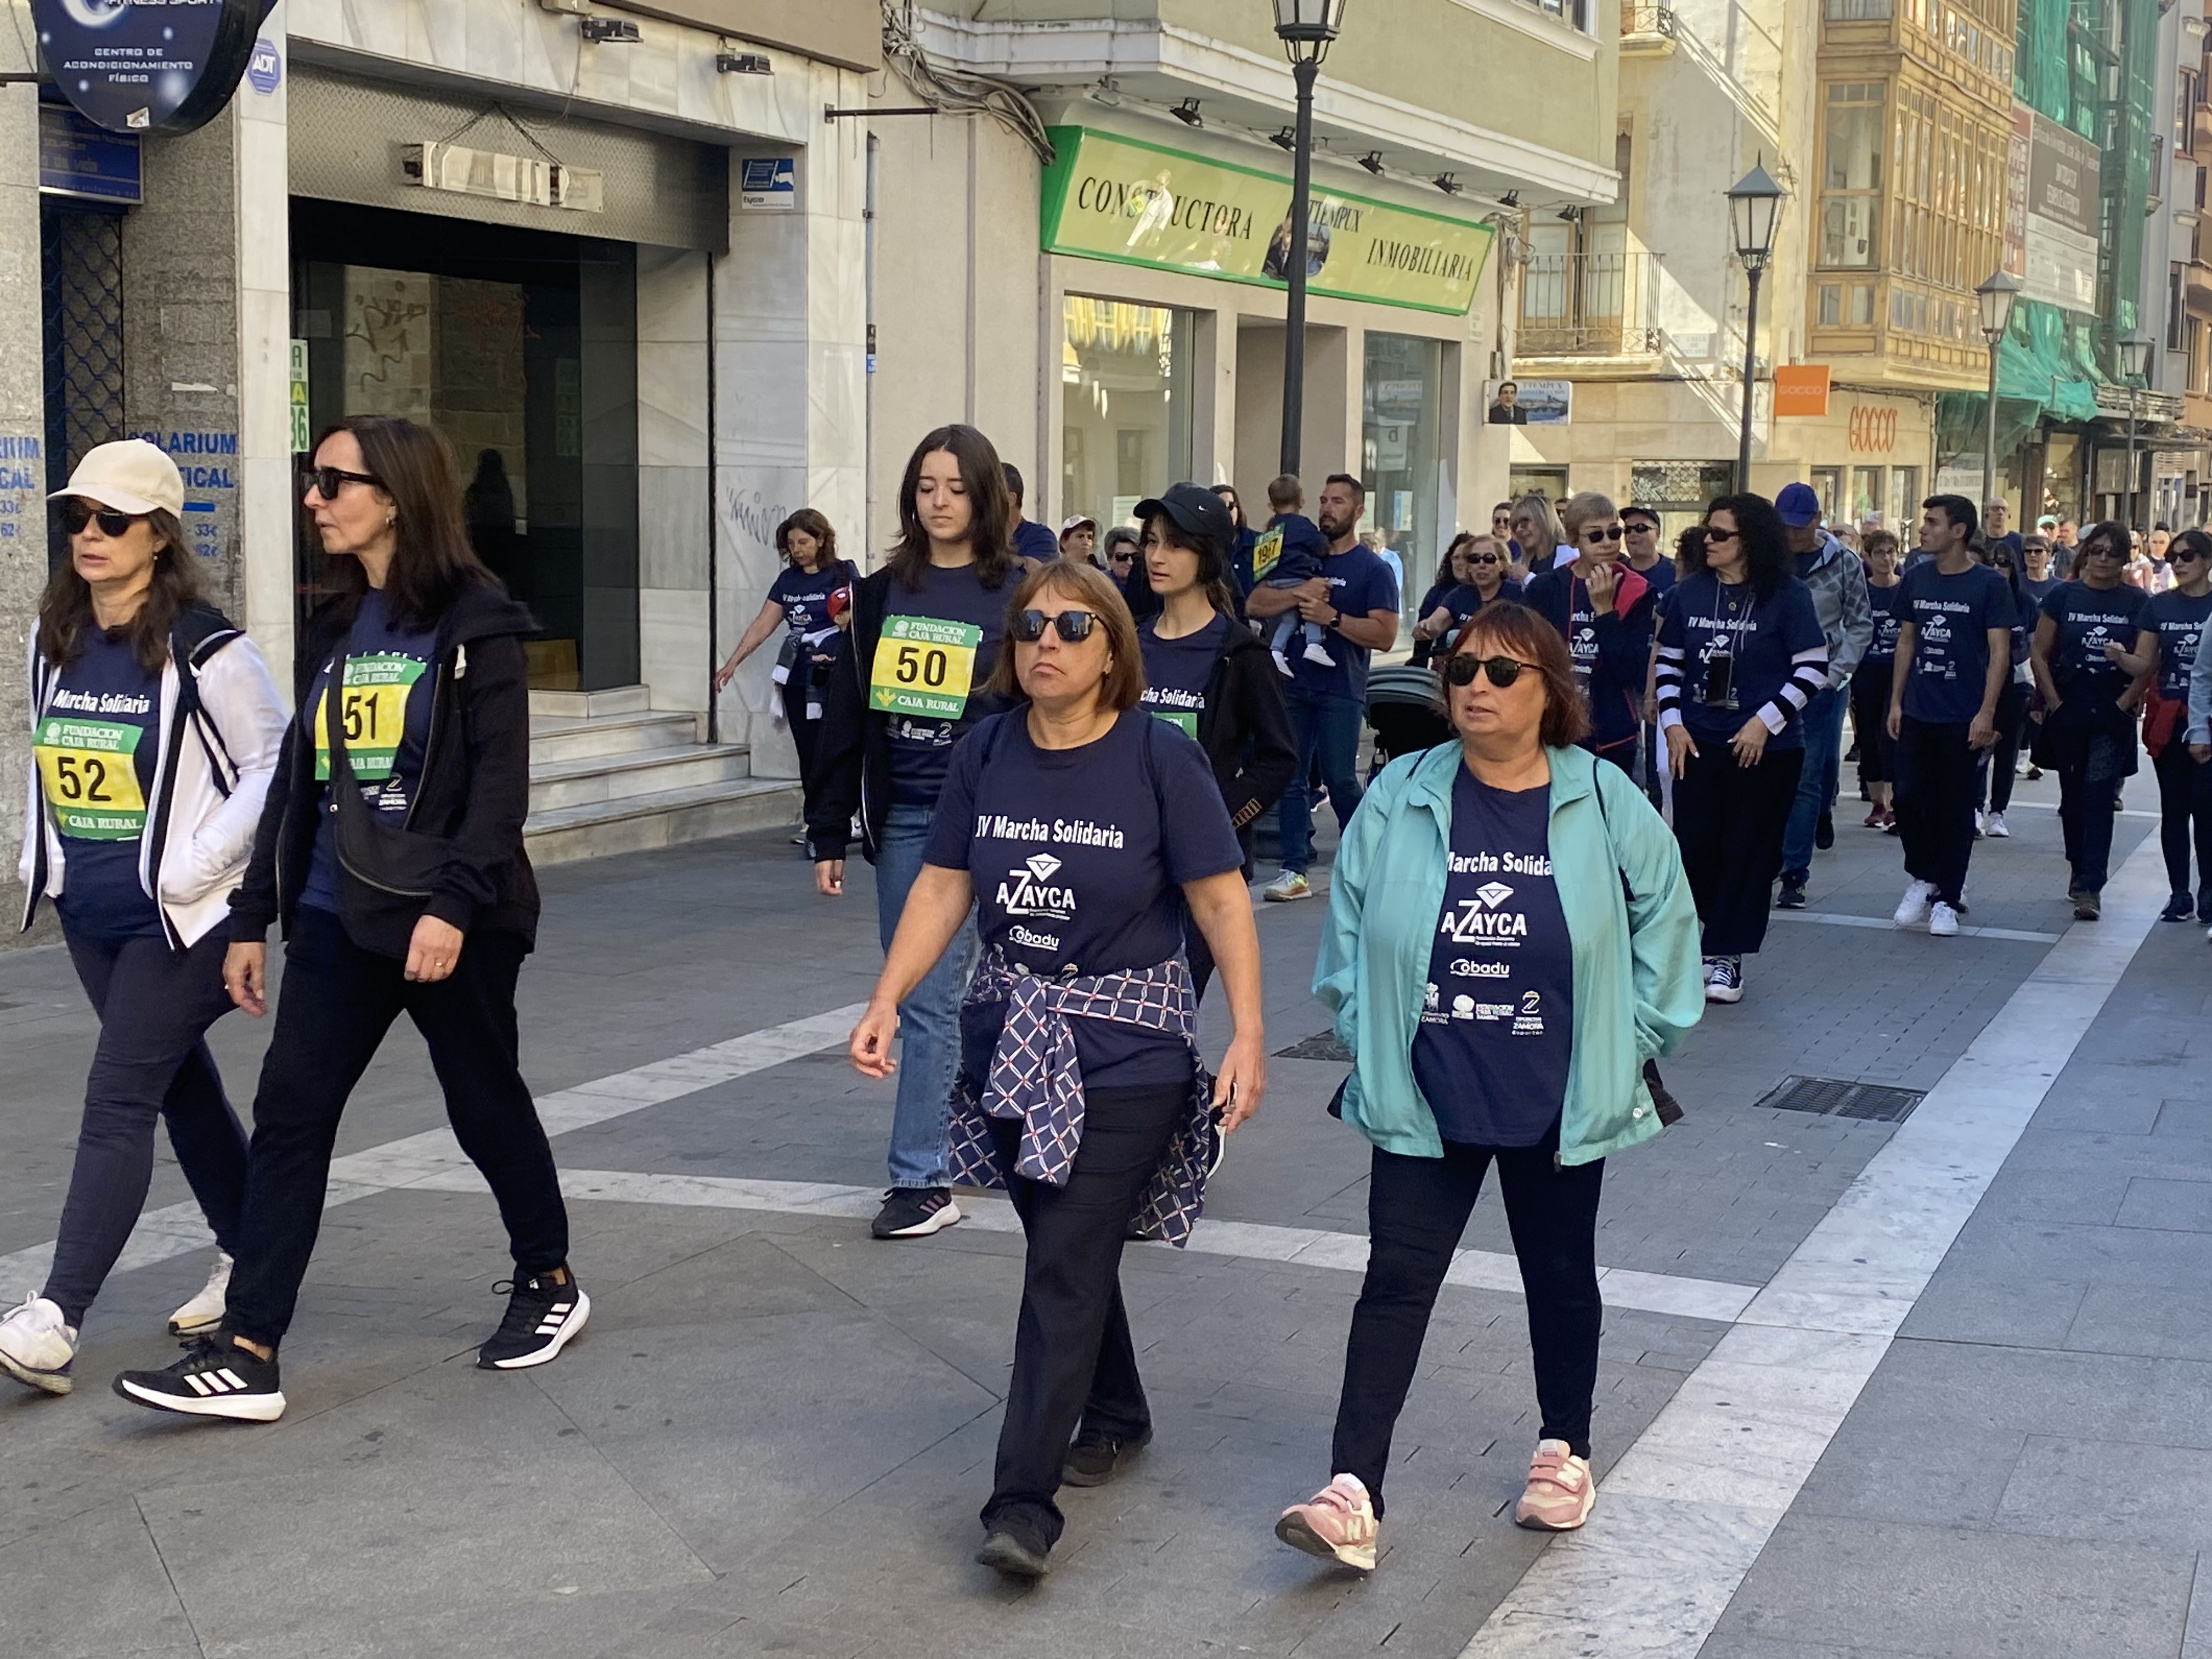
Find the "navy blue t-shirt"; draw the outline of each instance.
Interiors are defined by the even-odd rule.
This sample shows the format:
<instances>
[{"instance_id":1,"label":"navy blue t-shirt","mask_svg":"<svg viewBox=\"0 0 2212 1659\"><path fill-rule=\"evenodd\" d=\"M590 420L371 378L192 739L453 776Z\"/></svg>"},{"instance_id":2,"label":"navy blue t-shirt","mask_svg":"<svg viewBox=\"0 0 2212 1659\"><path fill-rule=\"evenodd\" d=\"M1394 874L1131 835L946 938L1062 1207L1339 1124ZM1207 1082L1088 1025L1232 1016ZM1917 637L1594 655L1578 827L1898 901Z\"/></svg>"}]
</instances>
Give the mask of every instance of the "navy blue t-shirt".
<instances>
[{"instance_id":1,"label":"navy blue t-shirt","mask_svg":"<svg viewBox=\"0 0 2212 1659\"><path fill-rule=\"evenodd\" d=\"M1678 578L1675 566L1672 558L1662 555L1649 569L1637 570L1637 574L1643 577L1655 596L1655 601L1661 600L1676 586ZM1626 568L1633 569L1637 568L1624 561Z\"/></svg>"},{"instance_id":2,"label":"navy blue t-shirt","mask_svg":"<svg viewBox=\"0 0 2212 1659\"><path fill-rule=\"evenodd\" d=\"M2021 579L2021 587L2031 604L2039 609L2044 599L2063 584L2057 577L2050 577L2039 580L2029 579L2023 574Z\"/></svg>"},{"instance_id":3,"label":"navy blue t-shirt","mask_svg":"<svg viewBox=\"0 0 2212 1659\"><path fill-rule=\"evenodd\" d=\"M2191 671L2196 660L2205 620L2212 616L2212 591L2193 599L2175 589L2151 597L2144 624L2156 631L2160 643L2157 688L2160 696L2172 700L2186 701Z\"/></svg>"},{"instance_id":4,"label":"navy blue t-shirt","mask_svg":"<svg viewBox=\"0 0 2212 1659\"><path fill-rule=\"evenodd\" d=\"M1024 519L1017 520L1012 537L1013 550L1017 555L1034 560L1040 563L1049 562L1060 556L1059 538L1048 526Z\"/></svg>"},{"instance_id":5,"label":"navy blue t-shirt","mask_svg":"<svg viewBox=\"0 0 2212 1659\"><path fill-rule=\"evenodd\" d=\"M1015 588L1012 577L996 589L984 588L972 565L955 568L923 567L920 588L910 589L895 576L888 582L885 614L873 664L863 665L869 687L869 708L889 716L890 799L895 804L934 805L953 746L973 722L972 702L994 671L1004 639L1004 612Z\"/></svg>"},{"instance_id":6,"label":"navy blue t-shirt","mask_svg":"<svg viewBox=\"0 0 2212 1659\"><path fill-rule=\"evenodd\" d=\"M1400 602L1397 583L1389 565L1370 549L1357 544L1348 550L1325 556L1321 571L1329 587L1329 603L1345 617L1364 618L1375 610L1397 611ZM1293 685L1308 694L1356 700L1364 697L1371 652L1333 631L1325 637L1324 646L1334 664L1322 665L1295 653L1291 658Z\"/></svg>"},{"instance_id":7,"label":"navy blue t-shirt","mask_svg":"<svg viewBox=\"0 0 2212 1659\"><path fill-rule=\"evenodd\" d=\"M1229 618L1217 614L1207 624L1190 635L1169 641L1157 635L1158 617L1148 618L1138 628L1145 683L1140 705L1195 739L1206 705L1206 692L1231 625Z\"/></svg>"},{"instance_id":8,"label":"navy blue t-shirt","mask_svg":"<svg viewBox=\"0 0 2212 1659\"><path fill-rule=\"evenodd\" d=\"M1039 975L1091 975L1154 967L1183 950L1182 884L1242 868L1243 854L1203 750L1139 708L1124 712L1104 736L1073 750L1040 750L1030 737L1025 713L1018 708L966 735L951 754L925 857L926 863L970 873L982 944ZM1188 1052L1180 1038L1143 1028L1079 1017L1070 1020L1086 1088L1173 1082L1189 1074Z\"/></svg>"},{"instance_id":9,"label":"navy blue t-shirt","mask_svg":"<svg viewBox=\"0 0 2212 1659\"><path fill-rule=\"evenodd\" d=\"M811 574L787 564L772 582L766 599L781 606L788 632L801 639L821 635L836 625L829 610L830 597L841 590L848 589L853 580L853 568L842 559Z\"/></svg>"},{"instance_id":10,"label":"navy blue t-shirt","mask_svg":"<svg viewBox=\"0 0 2212 1659\"><path fill-rule=\"evenodd\" d=\"M2066 582L2043 599L2040 609L2057 627L2051 661L2053 677L2063 696L2080 693L2117 700L2132 678L2103 656L2105 644L2114 641L2132 653L2139 631L2150 626L2147 618L2151 596L2124 581L2110 589L2097 589L2078 580Z\"/></svg>"},{"instance_id":11,"label":"navy blue t-shirt","mask_svg":"<svg viewBox=\"0 0 2212 1659\"><path fill-rule=\"evenodd\" d=\"M1750 583L1724 584L1709 570L1684 577L1672 592L1658 632L1658 643L1686 652L1679 713L1694 740L1727 742L1767 703L1775 701L1791 676L1796 655L1826 644L1808 588L1795 577L1784 577L1770 599L1759 600ZM1710 659L1723 651L1733 653L1729 698L1711 706L1705 702ZM1789 716L1784 729L1770 736L1765 747L1781 751L1803 747L1802 719L1787 701L1777 704Z\"/></svg>"},{"instance_id":12,"label":"navy blue t-shirt","mask_svg":"<svg viewBox=\"0 0 2212 1659\"><path fill-rule=\"evenodd\" d=\"M1433 942L1424 1008L1410 1053L1414 1078L1446 1141L1521 1148L1540 1142L1563 1109L1571 1054L1574 956L1548 854L1549 786L1509 793L1482 783L1462 764L1454 781L1447 884Z\"/></svg>"},{"instance_id":13,"label":"navy blue t-shirt","mask_svg":"<svg viewBox=\"0 0 2212 1659\"><path fill-rule=\"evenodd\" d=\"M1311 520L1298 513L1273 516L1265 530L1255 538L1252 562L1254 584L1307 580L1320 574L1328 555L1328 541Z\"/></svg>"},{"instance_id":14,"label":"navy blue t-shirt","mask_svg":"<svg viewBox=\"0 0 2212 1659\"><path fill-rule=\"evenodd\" d=\"M1881 665L1885 677L1889 672L1889 665L1893 660L1897 642L1904 617L1899 603L1905 586L1901 580L1885 587L1869 582L1868 590L1873 629L1869 643L1862 659L1862 671L1869 665Z\"/></svg>"},{"instance_id":15,"label":"navy blue t-shirt","mask_svg":"<svg viewBox=\"0 0 2212 1659\"><path fill-rule=\"evenodd\" d=\"M429 730L436 644L436 629L411 629L393 623L382 590L371 589L363 593L346 642L346 682L340 704L349 761L365 801L380 812L404 817L413 801ZM335 913L341 909L333 814L325 787L318 796L318 826L301 902ZM309 722L326 702L330 664L324 664L295 720ZM326 726L318 722L310 728L315 735L315 778L326 785L331 775Z\"/></svg>"},{"instance_id":16,"label":"navy blue t-shirt","mask_svg":"<svg viewBox=\"0 0 2212 1659\"><path fill-rule=\"evenodd\" d=\"M144 670L134 653L128 628L111 634L89 626L80 632L78 656L60 673L56 689L34 733L34 753L48 817L63 840L63 890L55 905L65 927L78 937L111 942L163 934L160 915L142 880L139 867L158 747L160 674Z\"/></svg>"},{"instance_id":17,"label":"navy blue t-shirt","mask_svg":"<svg viewBox=\"0 0 2212 1659\"><path fill-rule=\"evenodd\" d=\"M1914 652L1902 699L1903 713L1924 724L1971 723L1981 707L1990 659L1989 630L2011 629L2017 622L2009 585L2001 572L1977 563L1954 575L1945 575L1932 560L1905 574L1898 590L1899 620L1915 628Z\"/></svg>"}]
</instances>

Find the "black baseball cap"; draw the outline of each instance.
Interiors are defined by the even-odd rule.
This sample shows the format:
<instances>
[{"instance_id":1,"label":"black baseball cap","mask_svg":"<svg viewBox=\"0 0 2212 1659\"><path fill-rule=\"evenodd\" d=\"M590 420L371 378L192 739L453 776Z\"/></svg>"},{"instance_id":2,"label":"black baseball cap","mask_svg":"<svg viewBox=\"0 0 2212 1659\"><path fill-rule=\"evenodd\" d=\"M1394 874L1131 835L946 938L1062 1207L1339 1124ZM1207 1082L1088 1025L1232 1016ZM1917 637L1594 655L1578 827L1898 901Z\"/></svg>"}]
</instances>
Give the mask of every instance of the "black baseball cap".
<instances>
[{"instance_id":1,"label":"black baseball cap","mask_svg":"<svg viewBox=\"0 0 2212 1659\"><path fill-rule=\"evenodd\" d=\"M1136 505L1135 516L1140 520L1148 520L1156 514L1167 516L1184 534L1209 538L1225 556L1237 542L1235 523L1225 503L1211 489L1188 481L1172 484L1160 497L1146 499Z\"/></svg>"}]
</instances>

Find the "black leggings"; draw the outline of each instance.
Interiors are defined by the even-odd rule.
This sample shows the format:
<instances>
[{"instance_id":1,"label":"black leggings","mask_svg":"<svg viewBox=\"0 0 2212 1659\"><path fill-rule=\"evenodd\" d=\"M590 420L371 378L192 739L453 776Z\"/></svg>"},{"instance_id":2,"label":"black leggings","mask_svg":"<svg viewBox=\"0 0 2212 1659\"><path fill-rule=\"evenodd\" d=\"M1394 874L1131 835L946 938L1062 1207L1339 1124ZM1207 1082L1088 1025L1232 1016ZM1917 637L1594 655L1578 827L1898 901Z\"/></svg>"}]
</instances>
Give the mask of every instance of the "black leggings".
<instances>
[{"instance_id":1,"label":"black leggings","mask_svg":"<svg viewBox=\"0 0 2212 1659\"><path fill-rule=\"evenodd\" d=\"M1371 1254L1352 1318L1330 1464L1332 1472L1353 1474L1365 1485L1380 1515L1392 1434L1414 1375L1434 1304L1488 1170L1494 1160L1525 1291L1540 1422L1539 1437L1565 1441L1576 1455L1588 1457L1602 1314L1594 1247L1604 1161L1565 1167L1556 1164L1557 1128L1533 1147L1501 1149L1446 1143L1442 1158L1408 1157L1376 1149L1372 1156L1369 1218Z\"/></svg>"},{"instance_id":2,"label":"black leggings","mask_svg":"<svg viewBox=\"0 0 2212 1659\"><path fill-rule=\"evenodd\" d=\"M1802 748L1778 751L1770 746L1756 766L1741 767L1725 740L1701 740L1674 787L1674 830L1702 927L1701 954L1710 957L1757 953L1767 928L1773 879L1781 869L1784 834L1804 760Z\"/></svg>"},{"instance_id":3,"label":"black leggings","mask_svg":"<svg viewBox=\"0 0 2212 1659\"><path fill-rule=\"evenodd\" d=\"M2197 880L2195 889L2201 909L2212 905L2212 762L2200 763L2191 758L2179 721L2173 734L2153 761L2159 787L2161 815L2160 839L2171 891L2178 894L2189 892L2192 842L2196 856Z\"/></svg>"},{"instance_id":4,"label":"black leggings","mask_svg":"<svg viewBox=\"0 0 2212 1659\"><path fill-rule=\"evenodd\" d=\"M1857 766L1861 786L1894 781L1894 744L1887 730L1887 714L1892 693L1893 659L1884 659L1877 664L1863 664L1850 682L1850 710L1858 755Z\"/></svg>"},{"instance_id":5,"label":"black leggings","mask_svg":"<svg viewBox=\"0 0 2212 1659\"><path fill-rule=\"evenodd\" d=\"M2016 777L2017 763L2026 732L2029 687L2015 679L2008 683L2002 692L1995 716L1997 740L1991 749L1979 752L1975 799L1978 806L2000 814L2008 809Z\"/></svg>"}]
</instances>

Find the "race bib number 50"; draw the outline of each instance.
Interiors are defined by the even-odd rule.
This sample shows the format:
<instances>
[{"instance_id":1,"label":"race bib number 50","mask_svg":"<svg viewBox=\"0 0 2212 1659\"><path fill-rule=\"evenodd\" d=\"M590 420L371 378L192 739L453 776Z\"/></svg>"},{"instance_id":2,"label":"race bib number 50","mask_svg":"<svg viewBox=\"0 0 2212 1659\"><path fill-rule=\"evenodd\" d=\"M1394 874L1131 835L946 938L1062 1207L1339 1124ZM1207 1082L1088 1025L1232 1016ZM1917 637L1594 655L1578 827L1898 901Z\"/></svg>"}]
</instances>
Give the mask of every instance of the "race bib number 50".
<instances>
[{"instance_id":1,"label":"race bib number 50","mask_svg":"<svg viewBox=\"0 0 2212 1659\"><path fill-rule=\"evenodd\" d=\"M80 840L122 841L138 839L143 833L147 809L135 765L135 750L146 729L136 725L51 714L40 721L34 738L34 753L44 790L58 830L64 836Z\"/></svg>"},{"instance_id":2,"label":"race bib number 50","mask_svg":"<svg viewBox=\"0 0 2212 1659\"><path fill-rule=\"evenodd\" d=\"M895 616L886 619L872 665L869 707L872 711L933 719L958 720L971 692L976 652L982 636L978 625L921 617Z\"/></svg>"},{"instance_id":3,"label":"race bib number 50","mask_svg":"<svg viewBox=\"0 0 2212 1659\"><path fill-rule=\"evenodd\" d=\"M349 658L338 706L350 766L357 781L366 782L390 777L403 737L408 696L428 666L421 659L404 654L389 653ZM330 742L331 698L327 687L316 725L317 750L316 778L326 781L331 775Z\"/></svg>"}]
</instances>

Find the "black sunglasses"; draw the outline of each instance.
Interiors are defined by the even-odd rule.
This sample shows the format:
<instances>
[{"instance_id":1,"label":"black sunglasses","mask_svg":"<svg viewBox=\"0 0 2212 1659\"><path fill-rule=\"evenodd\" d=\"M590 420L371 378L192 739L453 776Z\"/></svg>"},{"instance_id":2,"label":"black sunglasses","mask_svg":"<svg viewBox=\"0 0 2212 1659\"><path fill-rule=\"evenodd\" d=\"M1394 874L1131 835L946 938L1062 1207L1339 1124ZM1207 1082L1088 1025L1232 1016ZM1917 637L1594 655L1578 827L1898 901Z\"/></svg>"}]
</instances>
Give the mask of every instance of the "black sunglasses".
<instances>
[{"instance_id":1,"label":"black sunglasses","mask_svg":"<svg viewBox=\"0 0 2212 1659\"><path fill-rule=\"evenodd\" d=\"M1585 529L1583 533L1586 539L1616 541L1622 540L1625 528L1618 523L1606 527L1591 526Z\"/></svg>"},{"instance_id":2,"label":"black sunglasses","mask_svg":"<svg viewBox=\"0 0 2212 1659\"><path fill-rule=\"evenodd\" d=\"M380 486L383 481L374 475L326 466L302 468L301 475L304 489L312 489L327 501L335 501L345 483L351 482Z\"/></svg>"},{"instance_id":3,"label":"black sunglasses","mask_svg":"<svg viewBox=\"0 0 2212 1659\"><path fill-rule=\"evenodd\" d=\"M1738 538L1741 532L1738 531L1724 531L1708 526L1705 530L1705 538L1708 544L1720 543L1724 544Z\"/></svg>"},{"instance_id":4,"label":"black sunglasses","mask_svg":"<svg viewBox=\"0 0 2212 1659\"><path fill-rule=\"evenodd\" d=\"M1523 668L1536 670L1538 666L1504 655L1479 658L1470 653L1453 656L1443 667L1443 678L1449 685L1464 687L1473 684L1479 668L1486 674L1492 685L1500 690L1508 689L1516 683Z\"/></svg>"},{"instance_id":5,"label":"black sunglasses","mask_svg":"<svg viewBox=\"0 0 2212 1659\"><path fill-rule=\"evenodd\" d=\"M108 509L96 508L88 502L73 499L62 505L59 515L66 533L73 536L82 533L88 525L96 520L103 535L112 539L125 535L131 526L144 516Z\"/></svg>"},{"instance_id":6,"label":"black sunglasses","mask_svg":"<svg viewBox=\"0 0 2212 1659\"><path fill-rule=\"evenodd\" d=\"M1470 564L1488 564L1494 565L1501 562L1499 556L1494 553L1465 555L1462 556Z\"/></svg>"},{"instance_id":7,"label":"black sunglasses","mask_svg":"<svg viewBox=\"0 0 2212 1659\"><path fill-rule=\"evenodd\" d=\"M1051 616L1040 610L1032 609L1016 612L1008 623L1009 636L1020 642L1033 643L1041 640L1048 623L1064 642L1077 643L1091 636L1097 619L1095 612L1081 610L1065 611Z\"/></svg>"}]
</instances>

